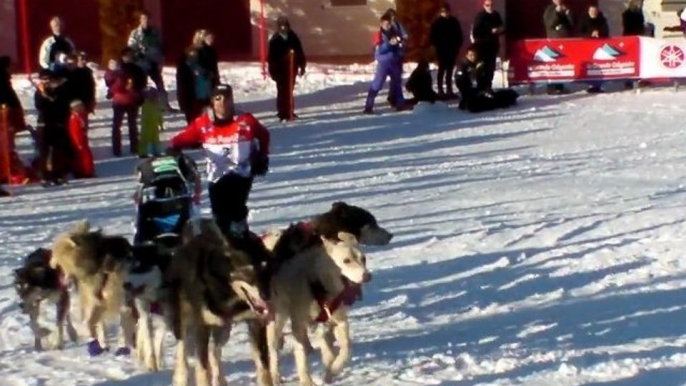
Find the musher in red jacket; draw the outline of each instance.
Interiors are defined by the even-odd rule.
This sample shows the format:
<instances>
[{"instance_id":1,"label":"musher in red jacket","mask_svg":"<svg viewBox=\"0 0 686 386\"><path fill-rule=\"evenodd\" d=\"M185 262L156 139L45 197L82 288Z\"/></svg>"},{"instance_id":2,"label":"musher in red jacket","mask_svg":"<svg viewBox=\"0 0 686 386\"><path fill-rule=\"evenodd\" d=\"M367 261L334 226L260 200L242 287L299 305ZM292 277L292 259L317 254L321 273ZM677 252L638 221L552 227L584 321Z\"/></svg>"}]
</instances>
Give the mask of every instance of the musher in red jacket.
<instances>
[{"instance_id":1,"label":"musher in red jacket","mask_svg":"<svg viewBox=\"0 0 686 386\"><path fill-rule=\"evenodd\" d=\"M212 212L217 224L226 236L232 239L245 239L248 234L247 217L248 213L247 202L254 177L264 175L268 172L270 135L267 129L250 114L236 115L232 88L228 85L219 84L214 90L211 97L212 112L207 112L195 120L186 128L171 139L171 148L177 150L202 146L205 151L207 161L208 189Z\"/></svg>"}]
</instances>

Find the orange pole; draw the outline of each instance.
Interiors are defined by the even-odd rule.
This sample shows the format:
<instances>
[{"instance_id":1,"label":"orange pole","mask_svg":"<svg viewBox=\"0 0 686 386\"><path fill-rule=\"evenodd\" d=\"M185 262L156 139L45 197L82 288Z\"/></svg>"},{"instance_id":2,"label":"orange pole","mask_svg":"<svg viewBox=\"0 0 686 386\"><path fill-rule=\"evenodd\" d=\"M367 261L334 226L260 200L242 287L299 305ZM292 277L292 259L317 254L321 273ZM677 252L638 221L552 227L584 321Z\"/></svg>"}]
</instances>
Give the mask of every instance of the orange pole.
<instances>
[{"instance_id":1,"label":"orange pole","mask_svg":"<svg viewBox=\"0 0 686 386\"><path fill-rule=\"evenodd\" d=\"M295 73L294 50L290 50L289 53L289 118L292 120L294 117L294 86L296 74Z\"/></svg>"},{"instance_id":2,"label":"orange pole","mask_svg":"<svg viewBox=\"0 0 686 386\"><path fill-rule=\"evenodd\" d=\"M28 23L28 14L26 0L19 0L19 13L20 17L22 41L23 51L24 71L28 78L31 73L31 64L30 41Z\"/></svg>"},{"instance_id":3,"label":"orange pole","mask_svg":"<svg viewBox=\"0 0 686 386\"><path fill-rule=\"evenodd\" d=\"M260 57L263 79L267 80L267 50L266 46L267 38L265 8L265 0L260 0L260 16L259 33L260 39L259 43L260 47Z\"/></svg>"},{"instance_id":4,"label":"orange pole","mask_svg":"<svg viewBox=\"0 0 686 386\"><path fill-rule=\"evenodd\" d=\"M9 114L7 105L0 105L0 162L2 165L2 171L6 177L8 186L12 185L10 158L9 133Z\"/></svg>"}]
</instances>

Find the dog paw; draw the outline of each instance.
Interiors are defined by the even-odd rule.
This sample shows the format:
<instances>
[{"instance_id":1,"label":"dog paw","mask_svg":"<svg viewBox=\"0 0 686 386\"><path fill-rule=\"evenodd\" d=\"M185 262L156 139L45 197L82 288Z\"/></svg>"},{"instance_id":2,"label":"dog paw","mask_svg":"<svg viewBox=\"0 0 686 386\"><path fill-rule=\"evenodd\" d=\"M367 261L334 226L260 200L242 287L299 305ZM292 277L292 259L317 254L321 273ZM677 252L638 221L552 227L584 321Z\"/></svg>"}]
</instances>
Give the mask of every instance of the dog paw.
<instances>
[{"instance_id":1,"label":"dog paw","mask_svg":"<svg viewBox=\"0 0 686 386\"><path fill-rule=\"evenodd\" d=\"M130 356L131 352L130 348L126 347L119 347L115 352L114 356Z\"/></svg>"},{"instance_id":2,"label":"dog paw","mask_svg":"<svg viewBox=\"0 0 686 386\"><path fill-rule=\"evenodd\" d=\"M329 384L333 382L335 377L332 373L327 371L324 376L323 378L323 382L327 384Z\"/></svg>"},{"instance_id":3,"label":"dog paw","mask_svg":"<svg viewBox=\"0 0 686 386\"><path fill-rule=\"evenodd\" d=\"M98 340L91 340L87 345L87 350L89 354L91 357L98 356L107 351L107 349L102 347L99 342Z\"/></svg>"}]
</instances>

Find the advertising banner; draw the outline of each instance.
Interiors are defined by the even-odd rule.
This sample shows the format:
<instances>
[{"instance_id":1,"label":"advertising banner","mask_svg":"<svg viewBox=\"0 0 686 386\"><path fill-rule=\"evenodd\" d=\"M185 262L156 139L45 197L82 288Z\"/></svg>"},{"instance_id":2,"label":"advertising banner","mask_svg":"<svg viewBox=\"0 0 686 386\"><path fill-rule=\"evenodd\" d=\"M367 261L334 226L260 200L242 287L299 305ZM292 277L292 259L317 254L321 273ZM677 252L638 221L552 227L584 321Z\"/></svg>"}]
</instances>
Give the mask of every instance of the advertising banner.
<instances>
[{"instance_id":1,"label":"advertising banner","mask_svg":"<svg viewBox=\"0 0 686 386\"><path fill-rule=\"evenodd\" d=\"M686 39L675 39L665 40L640 37L640 65L641 69L640 74L640 79L671 78L686 78Z\"/></svg>"},{"instance_id":2,"label":"advertising banner","mask_svg":"<svg viewBox=\"0 0 686 386\"><path fill-rule=\"evenodd\" d=\"M640 48L640 41L638 37L621 37L605 39L543 39L519 41L513 44L508 52L512 53L510 60L510 83L527 83L543 81L573 81L639 78L641 61L639 60Z\"/></svg>"}]
</instances>

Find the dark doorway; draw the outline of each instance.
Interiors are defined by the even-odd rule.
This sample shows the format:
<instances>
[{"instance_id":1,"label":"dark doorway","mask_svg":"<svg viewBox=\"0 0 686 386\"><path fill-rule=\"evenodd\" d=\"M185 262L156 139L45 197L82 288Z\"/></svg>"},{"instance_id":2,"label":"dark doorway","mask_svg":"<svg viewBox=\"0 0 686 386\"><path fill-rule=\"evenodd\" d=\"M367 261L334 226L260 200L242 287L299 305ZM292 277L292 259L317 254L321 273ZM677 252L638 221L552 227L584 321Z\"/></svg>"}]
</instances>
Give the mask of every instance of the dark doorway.
<instances>
[{"instance_id":1,"label":"dark doorway","mask_svg":"<svg viewBox=\"0 0 686 386\"><path fill-rule=\"evenodd\" d=\"M215 46L218 52L220 60L229 60L250 55L252 51L252 36L250 6L249 0L163 0L162 5L162 29L167 61L173 63L184 50L190 45L194 32L199 29L207 29L215 34Z\"/></svg>"}]
</instances>

